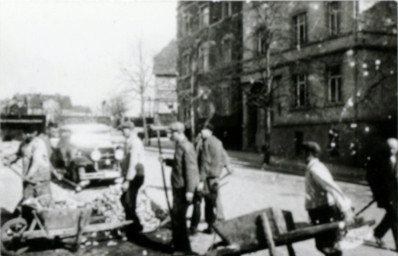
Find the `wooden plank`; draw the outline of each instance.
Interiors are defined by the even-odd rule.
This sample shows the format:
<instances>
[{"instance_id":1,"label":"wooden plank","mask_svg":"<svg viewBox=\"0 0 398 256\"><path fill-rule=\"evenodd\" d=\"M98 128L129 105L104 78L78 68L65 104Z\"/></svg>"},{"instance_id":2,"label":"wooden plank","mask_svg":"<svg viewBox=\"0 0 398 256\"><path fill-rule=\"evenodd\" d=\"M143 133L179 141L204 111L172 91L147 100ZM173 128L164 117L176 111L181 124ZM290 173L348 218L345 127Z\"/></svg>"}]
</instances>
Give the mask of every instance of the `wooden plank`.
<instances>
[{"instance_id":1,"label":"wooden plank","mask_svg":"<svg viewBox=\"0 0 398 256\"><path fill-rule=\"evenodd\" d=\"M290 231L293 226L290 224L293 223L292 215L290 212L284 211L284 212L278 209L272 208L271 207L269 214L269 219L273 221L275 227L275 231L274 231L276 236L287 233L290 228ZM286 244L289 256L294 256L296 255L293 247L291 243Z\"/></svg>"},{"instance_id":2,"label":"wooden plank","mask_svg":"<svg viewBox=\"0 0 398 256\"><path fill-rule=\"evenodd\" d=\"M366 225L370 226L376 223L374 220L364 221L346 224L344 221L340 221L323 224L319 225L311 226L288 232L277 237L275 237L276 244L284 244L296 242L305 240L313 238L318 234L327 231L335 229L342 229L347 227L348 229L361 227Z\"/></svg>"},{"instance_id":3,"label":"wooden plank","mask_svg":"<svg viewBox=\"0 0 398 256\"><path fill-rule=\"evenodd\" d=\"M122 221L124 222L113 223L109 223L93 224L85 226L84 231L84 233L94 232L103 231L120 228L122 227L133 223L133 221Z\"/></svg>"},{"instance_id":4,"label":"wooden plank","mask_svg":"<svg viewBox=\"0 0 398 256\"><path fill-rule=\"evenodd\" d=\"M217 234L223 239L223 241L229 244L249 245L253 244L257 245L264 241L263 237L263 233L261 221L260 216L264 213L266 213L266 209L265 209L241 216L237 218L222 222L216 222L214 225L214 229Z\"/></svg>"},{"instance_id":5,"label":"wooden plank","mask_svg":"<svg viewBox=\"0 0 398 256\"><path fill-rule=\"evenodd\" d=\"M294 225L291 213L287 211L283 211L275 208L268 208L248 214L247 214L231 220L215 223L214 228L216 232L222 239L222 240L228 244L236 244L243 248L247 246L251 247L258 246L265 241L265 239L260 216L265 213L268 217L269 222L273 235L281 234L294 228Z\"/></svg>"},{"instance_id":6,"label":"wooden plank","mask_svg":"<svg viewBox=\"0 0 398 256\"><path fill-rule=\"evenodd\" d=\"M270 256L277 256L277 254L275 244L273 238L273 233L271 229L267 214L265 213L263 213L260 218L261 218L263 229L266 241Z\"/></svg>"}]
</instances>

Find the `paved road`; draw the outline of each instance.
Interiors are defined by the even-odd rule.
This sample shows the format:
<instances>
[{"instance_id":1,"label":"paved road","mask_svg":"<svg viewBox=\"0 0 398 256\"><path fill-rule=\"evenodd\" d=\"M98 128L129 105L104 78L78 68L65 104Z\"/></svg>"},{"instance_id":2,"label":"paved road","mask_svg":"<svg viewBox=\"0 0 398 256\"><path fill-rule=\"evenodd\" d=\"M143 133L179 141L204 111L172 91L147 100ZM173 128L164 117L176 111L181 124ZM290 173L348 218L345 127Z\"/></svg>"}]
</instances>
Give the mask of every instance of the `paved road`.
<instances>
[{"instance_id":1,"label":"paved road","mask_svg":"<svg viewBox=\"0 0 398 256\"><path fill-rule=\"evenodd\" d=\"M307 215L304 209L304 181L303 177L296 176L252 169L249 164L232 158L232 164L235 169L234 174L225 179L226 184L222 187L221 192L222 200L226 218L229 219L258 210L269 207L275 207L292 211L295 222L308 221ZM145 159L146 175L145 185L148 193L154 201L166 208L165 196L162 187L162 181L160 167L157 152L153 149L148 149ZM19 199L21 193L21 189L18 177L0 166L0 207L8 209L12 209ZM340 182L338 183L352 200L355 208L359 209L368 203L371 199L371 193L367 186L356 185ZM353 250L347 251L345 255L361 256L396 255L396 253L391 252L364 246L361 246ZM297 256L321 255L315 248L313 239L306 241L294 244ZM192 245L194 250L203 253L211 244L214 237L206 235L200 233L192 238ZM372 205L362 216L366 218L380 220L383 215L383 211ZM82 192L79 196L94 195L102 188L95 188ZM393 247L392 235L390 231L385 238L386 243L389 247ZM120 254L116 247L112 252L118 255L130 255L123 253L129 245L123 245L123 250L121 249ZM54 185L53 188L57 193L67 195L72 192L67 192ZM278 248L281 255L287 255L286 248ZM169 178L170 170L166 168L166 174ZM165 155L172 156L170 149ZM250 255L264 255L261 253L256 253ZM199 228L204 228L204 223Z\"/></svg>"}]
</instances>

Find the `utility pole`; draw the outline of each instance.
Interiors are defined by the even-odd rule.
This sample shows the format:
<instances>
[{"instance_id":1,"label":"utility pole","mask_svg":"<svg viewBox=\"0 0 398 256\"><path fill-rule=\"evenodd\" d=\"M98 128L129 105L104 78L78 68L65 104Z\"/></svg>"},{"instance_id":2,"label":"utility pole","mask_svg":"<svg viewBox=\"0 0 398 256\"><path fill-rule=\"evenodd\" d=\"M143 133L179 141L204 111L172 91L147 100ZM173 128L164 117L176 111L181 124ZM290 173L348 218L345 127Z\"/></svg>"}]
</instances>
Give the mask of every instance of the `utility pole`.
<instances>
[{"instance_id":1,"label":"utility pole","mask_svg":"<svg viewBox=\"0 0 398 256\"><path fill-rule=\"evenodd\" d=\"M195 81L197 69L197 58L196 58L192 60L192 70L190 82L190 113L191 133L191 141L193 141L195 136L195 113L194 100L196 99L195 94ZM192 55L196 55L195 53Z\"/></svg>"}]
</instances>

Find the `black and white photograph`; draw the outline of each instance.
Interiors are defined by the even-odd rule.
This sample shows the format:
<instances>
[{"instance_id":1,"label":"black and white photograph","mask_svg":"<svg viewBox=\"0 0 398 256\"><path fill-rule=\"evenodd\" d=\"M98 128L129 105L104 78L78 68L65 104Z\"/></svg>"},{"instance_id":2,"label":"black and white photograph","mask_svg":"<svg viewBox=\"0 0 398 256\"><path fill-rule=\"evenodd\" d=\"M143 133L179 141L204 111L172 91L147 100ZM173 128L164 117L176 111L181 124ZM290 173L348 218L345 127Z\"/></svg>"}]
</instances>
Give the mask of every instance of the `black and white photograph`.
<instances>
[{"instance_id":1,"label":"black and white photograph","mask_svg":"<svg viewBox=\"0 0 398 256\"><path fill-rule=\"evenodd\" d=\"M398 255L398 170L397 1L370 0L334 1L117 0L0 0L0 256L166 256L170 255L231 256L389 256Z\"/></svg>"}]
</instances>

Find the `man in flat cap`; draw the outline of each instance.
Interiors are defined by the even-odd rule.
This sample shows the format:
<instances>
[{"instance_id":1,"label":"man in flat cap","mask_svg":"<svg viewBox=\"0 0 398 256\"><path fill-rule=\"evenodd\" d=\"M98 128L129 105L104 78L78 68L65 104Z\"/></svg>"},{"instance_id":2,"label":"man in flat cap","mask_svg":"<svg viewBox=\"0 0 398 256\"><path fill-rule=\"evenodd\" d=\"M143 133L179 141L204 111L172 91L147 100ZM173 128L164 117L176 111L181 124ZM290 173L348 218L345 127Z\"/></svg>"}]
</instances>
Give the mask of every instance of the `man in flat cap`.
<instances>
[{"instance_id":1,"label":"man in flat cap","mask_svg":"<svg viewBox=\"0 0 398 256\"><path fill-rule=\"evenodd\" d=\"M328 169L319 159L321 153L321 149L318 143L309 141L303 143L302 147L307 165L305 173L305 183L306 193L305 206L313 225L323 224L330 222L344 220L351 221L353 217L350 201L335 182ZM317 249L327 256L339 256L343 254L338 243L342 237L338 230L334 230L319 234L315 237Z\"/></svg>"},{"instance_id":2,"label":"man in flat cap","mask_svg":"<svg viewBox=\"0 0 398 256\"><path fill-rule=\"evenodd\" d=\"M173 195L172 218L172 243L177 254L181 252L181 255L190 255L192 252L188 234L186 219L187 208L192 202L194 194L199 182L199 173L197 165L197 158L194 147L191 142L189 142L184 133L185 128L183 124L179 122L175 122L170 125L170 139L175 142L175 148L174 159L165 159L164 161L168 166L172 167L171 180Z\"/></svg>"},{"instance_id":3,"label":"man in flat cap","mask_svg":"<svg viewBox=\"0 0 398 256\"><path fill-rule=\"evenodd\" d=\"M223 216L221 205L219 198L219 179L224 167L228 166L227 159L228 157L223 146L221 141L213 135L213 126L210 124L205 124L201 130L200 134L202 139L200 147L198 150L198 160L200 176L200 182L198 189L201 193L197 194L194 201L194 208L191 221L190 233L195 234L200 220L201 210L201 204L202 198L200 194L204 194L205 208L205 220L208 225L204 232L209 234L212 233L212 227L218 216Z\"/></svg>"},{"instance_id":4,"label":"man in flat cap","mask_svg":"<svg viewBox=\"0 0 398 256\"><path fill-rule=\"evenodd\" d=\"M397 199L398 195L397 190L397 163L398 141L396 138L389 138L379 147L375 153L373 153L367 165L367 180L379 208L385 208L386 213L382 220L374 230L374 240L378 245L383 246L384 242L381 240L390 228L392 231L397 251L398 249L398 222Z\"/></svg>"},{"instance_id":5,"label":"man in flat cap","mask_svg":"<svg viewBox=\"0 0 398 256\"><path fill-rule=\"evenodd\" d=\"M144 175L143 156L144 158L144 146L135 129L134 123L129 121L122 124L120 128L125 139L124 148L124 158L121 164L122 172L124 180L122 186L123 194L121 200L125 209L127 219L134 221L131 228L127 230L133 232L137 231L141 231L143 228L136 213L136 201L138 192L141 186L143 185L145 176Z\"/></svg>"}]
</instances>

